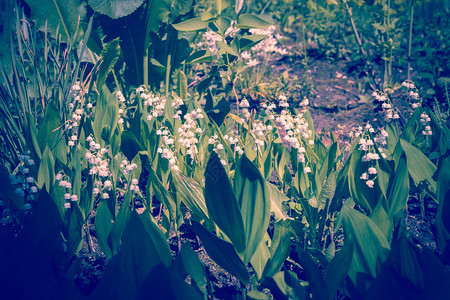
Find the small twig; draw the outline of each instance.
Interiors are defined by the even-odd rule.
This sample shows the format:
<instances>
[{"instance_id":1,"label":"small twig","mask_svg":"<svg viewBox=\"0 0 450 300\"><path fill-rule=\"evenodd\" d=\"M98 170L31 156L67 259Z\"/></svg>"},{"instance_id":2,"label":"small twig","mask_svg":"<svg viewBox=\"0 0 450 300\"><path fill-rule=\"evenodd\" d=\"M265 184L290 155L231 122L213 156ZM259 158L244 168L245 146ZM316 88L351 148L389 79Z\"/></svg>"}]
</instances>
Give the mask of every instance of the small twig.
<instances>
[{"instance_id":1,"label":"small twig","mask_svg":"<svg viewBox=\"0 0 450 300\"><path fill-rule=\"evenodd\" d=\"M412 38L413 24L414 6L414 1L412 0L411 2L410 19L409 38L408 53L408 57L407 59L408 61L407 78L410 82L411 78L411 71L410 73L411 65L411 61L412 43Z\"/></svg>"},{"instance_id":2,"label":"small twig","mask_svg":"<svg viewBox=\"0 0 450 300\"><path fill-rule=\"evenodd\" d=\"M370 85L373 90L377 90L377 88L375 84L376 82L373 76L372 72L372 68L369 61L368 62L367 54L364 48L363 49L362 41L360 37L354 21L352 13L347 3L347 0L342 0L343 3L352 26L353 32L356 38L358 46L359 46L360 52L364 62L366 64L367 70L368 75L369 75L373 82L370 82Z\"/></svg>"}]
</instances>

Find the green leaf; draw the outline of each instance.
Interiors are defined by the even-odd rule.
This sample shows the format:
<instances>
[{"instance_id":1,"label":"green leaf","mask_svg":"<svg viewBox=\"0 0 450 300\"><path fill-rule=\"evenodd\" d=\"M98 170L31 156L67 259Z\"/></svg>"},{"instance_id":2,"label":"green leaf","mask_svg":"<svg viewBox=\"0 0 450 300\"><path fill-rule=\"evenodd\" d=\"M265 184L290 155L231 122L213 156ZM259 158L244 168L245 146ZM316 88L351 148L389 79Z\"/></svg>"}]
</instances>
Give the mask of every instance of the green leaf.
<instances>
[{"instance_id":1,"label":"green leaf","mask_svg":"<svg viewBox=\"0 0 450 300\"><path fill-rule=\"evenodd\" d=\"M208 211L206 205L202 187L194 180L190 178L179 172L173 171L172 173L173 181L177 191L177 197L197 216L202 219L208 219Z\"/></svg>"},{"instance_id":2,"label":"green leaf","mask_svg":"<svg viewBox=\"0 0 450 300\"><path fill-rule=\"evenodd\" d=\"M99 67L97 75L97 87L102 87L106 80L109 74L114 67L120 55L120 47L119 45L120 41L118 37L105 45L100 55L100 59L97 64Z\"/></svg>"},{"instance_id":3,"label":"green leaf","mask_svg":"<svg viewBox=\"0 0 450 300\"><path fill-rule=\"evenodd\" d=\"M135 11L135 10L141 6L144 0L108 0L110 1L102 0L89 0L88 2L91 7L94 11L108 16L113 19L115 19L129 15Z\"/></svg>"},{"instance_id":4,"label":"green leaf","mask_svg":"<svg viewBox=\"0 0 450 300\"><path fill-rule=\"evenodd\" d=\"M206 113L217 125L219 127L221 126L229 112L231 111L230 104L225 98L222 98L211 110L207 111L206 112Z\"/></svg>"},{"instance_id":5,"label":"green leaf","mask_svg":"<svg viewBox=\"0 0 450 300\"><path fill-rule=\"evenodd\" d=\"M193 220L193 227L196 234L198 235L202 242L208 255L218 264L233 275L237 277L239 280L245 284L247 284L250 278L248 271L244 264L237 254L235 249L232 244L224 241L212 234L201 225Z\"/></svg>"},{"instance_id":6,"label":"green leaf","mask_svg":"<svg viewBox=\"0 0 450 300\"><path fill-rule=\"evenodd\" d=\"M406 156L408 171L416 186L417 186L423 181L428 181L433 188L432 190L436 192L436 182L432 177L436 170L436 166L418 149L406 141L400 138L400 144Z\"/></svg>"},{"instance_id":7,"label":"green leaf","mask_svg":"<svg viewBox=\"0 0 450 300\"><path fill-rule=\"evenodd\" d=\"M401 157L399 162L393 179L391 179L391 183L388 190L388 197L387 197L389 208L388 214L391 219L398 213L404 209L409 195L409 182L408 171L405 158Z\"/></svg>"},{"instance_id":8,"label":"green leaf","mask_svg":"<svg viewBox=\"0 0 450 300\"><path fill-rule=\"evenodd\" d=\"M273 24L273 20L269 17L261 15L245 14L243 14L238 17L237 23L237 27L243 29L248 29L253 28L264 29L268 27Z\"/></svg>"},{"instance_id":9,"label":"green leaf","mask_svg":"<svg viewBox=\"0 0 450 300\"><path fill-rule=\"evenodd\" d=\"M212 55L210 51L208 50L200 50L193 53L188 57L185 59L184 63L187 64L194 64L204 62L208 62L212 61Z\"/></svg>"},{"instance_id":10,"label":"green leaf","mask_svg":"<svg viewBox=\"0 0 450 300\"><path fill-rule=\"evenodd\" d=\"M325 300L329 299L329 293L328 288L324 279L319 271L317 266L312 259L309 254L300 247L297 246L297 250L299 257L299 259L311 287L312 294L314 299L321 299Z\"/></svg>"},{"instance_id":11,"label":"green leaf","mask_svg":"<svg viewBox=\"0 0 450 300\"><path fill-rule=\"evenodd\" d=\"M93 299L136 299L137 294L143 283L154 267L160 264L167 266L171 263L171 252L166 240L156 224L151 221L149 212L147 211L140 215L133 211L124 231L121 251L115 256L111 260L106 267L105 271L97 288L91 295Z\"/></svg>"},{"instance_id":12,"label":"green leaf","mask_svg":"<svg viewBox=\"0 0 450 300\"><path fill-rule=\"evenodd\" d=\"M251 48L259 43L267 37L266 35L259 35L253 34L255 35L248 35L241 37L239 41L240 45L240 49L241 51L245 51L251 49Z\"/></svg>"},{"instance_id":13,"label":"green leaf","mask_svg":"<svg viewBox=\"0 0 450 300\"><path fill-rule=\"evenodd\" d=\"M188 284L182 279L169 272L168 268L161 264L160 264L153 268L149 275L144 282L139 290L137 297L132 299L143 300L149 299L149 294L152 299L166 299L189 300L201 300L203 299L192 285Z\"/></svg>"},{"instance_id":14,"label":"green leaf","mask_svg":"<svg viewBox=\"0 0 450 300\"><path fill-rule=\"evenodd\" d=\"M172 24L172 25L176 30L181 31L197 31L206 29L208 25L208 22L205 22L200 19L202 18L193 18L176 24Z\"/></svg>"},{"instance_id":15,"label":"green leaf","mask_svg":"<svg viewBox=\"0 0 450 300\"><path fill-rule=\"evenodd\" d=\"M121 150L130 162L139 152L140 151L144 151L145 147L141 144L133 133L134 132L128 131L124 131L121 136Z\"/></svg>"},{"instance_id":16,"label":"green leaf","mask_svg":"<svg viewBox=\"0 0 450 300\"><path fill-rule=\"evenodd\" d=\"M178 78L177 87L178 95L179 95L181 99L186 100L187 98L187 80L186 76L184 72L180 70L178 73Z\"/></svg>"},{"instance_id":17,"label":"green leaf","mask_svg":"<svg viewBox=\"0 0 450 300\"><path fill-rule=\"evenodd\" d=\"M436 219L436 237L440 252L442 254L446 248L448 243L450 239L450 157L446 156L440 163L439 166L437 185L437 189L439 200L439 205L437 214Z\"/></svg>"},{"instance_id":18,"label":"green leaf","mask_svg":"<svg viewBox=\"0 0 450 300\"><path fill-rule=\"evenodd\" d=\"M205 294L207 294L207 290L206 281L207 275L205 271L205 268L198 256L197 253L192 250L190 242L185 242L181 247L180 255L182 260L183 265L186 271L192 278L199 289Z\"/></svg>"},{"instance_id":19,"label":"green leaf","mask_svg":"<svg viewBox=\"0 0 450 300\"><path fill-rule=\"evenodd\" d=\"M327 267L324 274L324 279L327 284L329 291L329 295L331 299L335 299L336 294L346 278L351 264L353 253L353 245L350 243L343 246L337 253L331 261Z\"/></svg>"},{"instance_id":20,"label":"green leaf","mask_svg":"<svg viewBox=\"0 0 450 300\"><path fill-rule=\"evenodd\" d=\"M149 179L153 184L153 189L159 201L164 204L164 205L168 210L172 219L172 220L176 221L176 216L177 206L175 201L172 197L168 191L163 185L155 172L151 166L149 169Z\"/></svg>"},{"instance_id":21,"label":"green leaf","mask_svg":"<svg viewBox=\"0 0 450 300\"><path fill-rule=\"evenodd\" d=\"M246 248L244 254L244 262L248 263L265 233L269 224L270 218L270 194L268 190L264 179L257 168L243 153L236 169L234 180L234 184L235 194L239 203L243 219L246 238Z\"/></svg>"},{"instance_id":22,"label":"green leaf","mask_svg":"<svg viewBox=\"0 0 450 300\"><path fill-rule=\"evenodd\" d=\"M353 283L356 285L357 274L360 272L365 273L374 278L376 277L377 272L377 268L387 257L388 251L390 247L386 238L374 222L370 218L355 210L344 205L341 212L341 216L343 220L345 236L345 242L354 243L354 252L352 261L349 272L349 276Z\"/></svg>"},{"instance_id":23,"label":"green leaf","mask_svg":"<svg viewBox=\"0 0 450 300\"><path fill-rule=\"evenodd\" d=\"M41 162L39 167L37 185L41 189L45 184L47 192L51 193L50 192L53 188L55 181L55 162L52 153L48 147L46 147L42 156Z\"/></svg>"},{"instance_id":24,"label":"green leaf","mask_svg":"<svg viewBox=\"0 0 450 300\"><path fill-rule=\"evenodd\" d=\"M60 128L61 124L59 116L59 112L54 102L50 102L47 106L45 110L44 118L39 128L38 134L37 138L40 149L44 149L47 145L51 150L55 147L59 140L61 136L61 132Z\"/></svg>"},{"instance_id":25,"label":"green leaf","mask_svg":"<svg viewBox=\"0 0 450 300\"><path fill-rule=\"evenodd\" d=\"M111 246L108 239L110 233L113 226L113 217L110 211L106 202L101 200L96 211L95 222L96 230L96 234L97 240L102 250L108 258L112 258L112 251Z\"/></svg>"},{"instance_id":26,"label":"green leaf","mask_svg":"<svg viewBox=\"0 0 450 300\"><path fill-rule=\"evenodd\" d=\"M208 211L210 217L228 237L232 242L238 252L243 252L246 248L246 239L243 220L240 208L236 199L230 182L226 172L218 156L215 152L212 152L207 164L206 169L204 174L205 178L205 198Z\"/></svg>"},{"instance_id":27,"label":"green leaf","mask_svg":"<svg viewBox=\"0 0 450 300\"><path fill-rule=\"evenodd\" d=\"M228 0L216 0L215 3L215 7L219 15L220 14L221 14L223 10L225 10L230 4Z\"/></svg>"},{"instance_id":28,"label":"green leaf","mask_svg":"<svg viewBox=\"0 0 450 300\"><path fill-rule=\"evenodd\" d=\"M267 263L264 270L263 274L267 277L271 277L278 273L286 260L290 252L291 241L290 239L292 234L286 226L282 222L278 222L275 226L274 236L272 240L272 244L270 249L271 257Z\"/></svg>"},{"instance_id":29,"label":"green leaf","mask_svg":"<svg viewBox=\"0 0 450 300\"><path fill-rule=\"evenodd\" d=\"M248 298L254 300L269 300L272 298L267 294L265 294L256 290L253 290L249 292L248 291L247 296Z\"/></svg>"},{"instance_id":30,"label":"green leaf","mask_svg":"<svg viewBox=\"0 0 450 300\"><path fill-rule=\"evenodd\" d=\"M250 261L251 264L255 272L258 279L258 280L262 279L264 269L271 256L270 253L269 249L266 244L265 240L263 240L259 243L258 247L252 257ZM268 235L267 234L267 239L269 239Z\"/></svg>"},{"instance_id":31,"label":"green leaf","mask_svg":"<svg viewBox=\"0 0 450 300\"><path fill-rule=\"evenodd\" d=\"M336 187L336 183L337 175L335 171L332 171L327 178L325 183L323 186L318 199L319 205L319 207L323 207L320 205L324 206L327 201L333 199L335 193Z\"/></svg>"},{"instance_id":32,"label":"green leaf","mask_svg":"<svg viewBox=\"0 0 450 300\"><path fill-rule=\"evenodd\" d=\"M37 27L42 31L47 30L53 38L57 39L57 33L61 35L62 41L66 41L72 37L77 30L77 25L80 18L80 24L86 23L86 7L82 0L26 0L26 1L30 8L31 12L31 18L36 21Z\"/></svg>"},{"instance_id":33,"label":"green leaf","mask_svg":"<svg viewBox=\"0 0 450 300\"><path fill-rule=\"evenodd\" d=\"M160 27L161 23L168 17L171 12L171 8L172 0L152 0L151 4L148 4L147 9L148 9L146 23L147 21L146 30L146 40L145 47L149 47L149 31L157 33Z\"/></svg>"},{"instance_id":34,"label":"green leaf","mask_svg":"<svg viewBox=\"0 0 450 300\"><path fill-rule=\"evenodd\" d=\"M283 220L287 219L288 215L287 216L288 209L286 205L284 203L289 201L289 198L285 195L274 185L270 183L266 183L270 196L271 206L271 210L274 214L275 220L276 221L283 219Z\"/></svg>"}]
</instances>

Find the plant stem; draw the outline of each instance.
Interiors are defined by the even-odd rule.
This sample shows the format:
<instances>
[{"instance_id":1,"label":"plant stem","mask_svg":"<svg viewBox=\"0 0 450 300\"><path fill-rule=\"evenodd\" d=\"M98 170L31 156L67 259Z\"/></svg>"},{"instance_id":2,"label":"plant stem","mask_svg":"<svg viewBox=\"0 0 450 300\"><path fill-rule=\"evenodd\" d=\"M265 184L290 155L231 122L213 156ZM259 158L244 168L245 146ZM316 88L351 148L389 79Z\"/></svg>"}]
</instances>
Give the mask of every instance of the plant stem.
<instances>
[{"instance_id":1,"label":"plant stem","mask_svg":"<svg viewBox=\"0 0 450 300\"><path fill-rule=\"evenodd\" d=\"M342 0L343 3L350 21L352 26L353 32L357 41L357 43L359 47L362 58L366 65L368 74L370 79L372 79L372 82L370 82L370 85L373 90L376 90L376 83L373 77L372 70L372 68L369 61L368 62L367 54L364 48L363 49L362 41L360 37L354 21L352 13L349 6L348 5L346 0Z\"/></svg>"},{"instance_id":2,"label":"plant stem","mask_svg":"<svg viewBox=\"0 0 450 300\"><path fill-rule=\"evenodd\" d=\"M414 2L413 0L411 1L410 14L410 20L409 37L408 52L408 56L407 60L408 60L407 74L407 78L410 82L411 78L411 71L410 73L411 65L411 59L412 41L413 22L414 8Z\"/></svg>"},{"instance_id":3,"label":"plant stem","mask_svg":"<svg viewBox=\"0 0 450 300\"><path fill-rule=\"evenodd\" d=\"M148 50L150 49L146 48L145 51L143 62L143 81L145 88L148 88Z\"/></svg>"}]
</instances>

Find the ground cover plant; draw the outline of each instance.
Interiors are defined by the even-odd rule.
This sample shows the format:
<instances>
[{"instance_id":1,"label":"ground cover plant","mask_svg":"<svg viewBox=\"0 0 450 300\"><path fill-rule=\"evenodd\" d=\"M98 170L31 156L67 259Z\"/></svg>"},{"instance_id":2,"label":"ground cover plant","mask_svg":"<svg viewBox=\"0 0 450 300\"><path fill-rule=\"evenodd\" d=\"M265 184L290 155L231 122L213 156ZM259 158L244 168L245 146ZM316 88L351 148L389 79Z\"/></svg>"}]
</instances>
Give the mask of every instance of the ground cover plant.
<instances>
[{"instance_id":1,"label":"ground cover plant","mask_svg":"<svg viewBox=\"0 0 450 300\"><path fill-rule=\"evenodd\" d=\"M281 1L209 0L17 1L3 0L2 23L0 129L1 146L0 235L1 286L3 295L16 299L378 299L383 298L444 299L449 293L450 189L448 65L446 4L438 9L432 1ZM430 17L431 22L416 20L417 13Z\"/></svg>"}]
</instances>

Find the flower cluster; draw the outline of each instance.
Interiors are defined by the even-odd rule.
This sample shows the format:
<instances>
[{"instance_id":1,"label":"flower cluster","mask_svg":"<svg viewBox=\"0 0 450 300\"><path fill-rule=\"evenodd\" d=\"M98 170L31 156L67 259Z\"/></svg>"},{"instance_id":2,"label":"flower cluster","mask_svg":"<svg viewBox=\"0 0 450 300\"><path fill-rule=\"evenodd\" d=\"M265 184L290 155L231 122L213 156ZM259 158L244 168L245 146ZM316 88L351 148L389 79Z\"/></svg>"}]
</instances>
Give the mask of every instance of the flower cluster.
<instances>
[{"instance_id":1,"label":"flower cluster","mask_svg":"<svg viewBox=\"0 0 450 300\"><path fill-rule=\"evenodd\" d=\"M58 173L55 178L58 182L58 186L59 186L65 189L64 198L66 201L64 204L64 208L70 208L71 206L71 202L75 202L79 200L77 195L76 194L72 194L72 185L69 178L61 173Z\"/></svg>"},{"instance_id":2,"label":"flower cluster","mask_svg":"<svg viewBox=\"0 0 450 300\"><path fill-rule=\"evenodd\" d=\"M72 109L76 107L78 101L79 102L80 102L83 96L88 92L87 89L83 89L80 81L76 81L71 87L69 93L71 100L68 107Z\"/></svg>"},{"instance_id":3,"label":"flower cluster","mask_svg":"<svg viewBox=\"0 0 450 300\"><path fill-rule=\"evenodd\" d=\"M278 34L275 34L276 29L276 25L272 25L265 29L257 29L253 28L249 30L251 34L256 35L265 35L266 37L264 40L252 47L252 52L258 57L262 57L266 59L271 57L272 54L284 55L288 54L287 49L279 45L279 40L281 40L282 36Z\"/></svg>"},{"instance_id":4,"label":"flower cluster","mask_svg":"<svg viewBox=\"0 0 450 300\"><path fill-rule=\"evenodd\" d=\"M174 119L181 119L180 114L181 116L182 111L178 109L178 108L184 104L183 100L179 97L175 97L172 102L171 105L174 109L175 110L176 110L173 116Z\"/></svg>"},{"instance_id":5,"label":"flower cluster","mask_svg":"<svg viewBox=\"0 0 450 300\"><path fill-rule=\"evenodd\" d=\"M133 163L130 163L128 160L124 159L123 159L120 165L120 169L122 169L122 174L124 175L125 179L125 181L130 182L130 176L129 176L131 171L137 168L137 164ZM135 178L131 178L130 190L134 192L135 193L139 192L138 181L139 180Z\"/></svg>"},{"instance_id":6,"label":"flower cluster","mask_svg":"<svg viewBox=\"0 0 450 300\"><path fill-rule=\"evenodd\" d=\"M271 125L266 125L260 120L255 120L252 125L252 130L251 130L255 137L255 148L257 148L256 144L257 145L262 147L265 143L265 137L267 134L272 132L273 128Z\"/></svg>"},{"instance_id":7,"label":"flower cluster","mask_svg":"<svg viewBox=\"0 0 450 300\"><path fill-rule=\"evenodd\" d=\"M239 112L242 116L240 120L241 123L245 122L245 119L249 119L251 115L250 110L250 105L248 100L244 97L240 102L239 104L239 108L240 108Z\"/></svg>"},{"instance_id":8,"label":"flower cluster","mask_svg":"<svg viewBox=\"0 0 450 300\"><path fill-rule=\"evenodd\" d=\"M201 109L197 109L185 114L184 119L185 121L179 129L178 127L178 136L179 134L178 142L186 148L186 154L190 156L192 162L195 160L195 156L198 154L198 150L197 145L199 141L198 139L200 135L201 135L203 131L199 124L199 120L203 119L204 117Z\"/></svg>"},{"instance_id":9,"label":"flower cluster","mask_svg":"<svg viewBox=\"0 0 450 300\"><path fill-rule=\"evenodd\" d=\"M149 120L149 121L158 117L164 115L164 111L167 99L165 97L159 96L156 95L151 92L149 92L142 87L140 87L136 89L137 96L138 95L143 101L144 99L144 106L149 109L148 110L147 120Z\"/></svg>"},{"instance_id":10,"label":"flower cluster","mask_svg":"<svg viewBox=\"0 0 450 300\"><path fill-rule=\"evenodd\" d=\"M179 171L179 168L177 164L178 162L177 158L175 155L175 148L174 144L175 140L174 137L167 128L163 127L155 132L157 133L155 134L160 135L163 142L159 148L158 147L157 152L161 154L162 157L168 160L169 164L169 168L176 171Z\"/></svg>"},{"instance_id":11,"label":"flower cluster","mask_svg":"<svg viewBox=\"0 0 450 300\"><path fill-rule=\"evenodd\" d=\"M421 106L421 99L419 95L418 90L412 81L408 80L407 80L402 83L402 86L406 88L408 92L408 98L410 99L412 108L415 109Z\"/></svg>"},{"instance_id":12,"label":"flower cluster","mask_svg":"<svg viewBox=\"0 0 450 300\"><path fill-rule=\"evenodd\" d=\"M224 139L227 140L230 145L230 146L234 147L234 151L241 155L244 153L244 147L240 141L236 133L237 132L231 131L226 135L225 134Z\"/></svg>"},{"instance_id":13,"label":"flower cluster","mask_svg":"<svg viewBox=\"0 0 450 300\"><path fill-rule=\"evenodd\" d=\"M420 121L423 127L422 134L425 136L429 135L430 137L433 133L430 125L431 118L424 112L425 113L422 113L420 117Z\"/></svg>"},{"instance_id":14,"label":"flower cluster","mask_svg":"<svg viewBox=\"0 0 450 300\"><path fill-rule=\"evenodd\" d=\"M87 136L86 140L89 144L89 149L90 150L86 151L85 157L88 162L90 167L89 172L90 175L94 176L95 180L94 181L95 189L94 187L93 194L95 195L99 194L103 189L110 189L112 185L111 181L107 179L111 176L109 169L109 160L106 156L108 151L106 148L102 148L99 144L95 142L92 136ZM107 192L102 193L102 198L105 199L110 198Z\"/></svg>"},{"instance_id":15,"label":"flower cluster","mask_svg":"<svg viewBox=\"0 0 450 300\"><path fill-rule=\"evenodd\" d=\"M67 132L70 137L69 138L68 144L69 148L74 147L76 142L78 141L78 127L84 111L83 109L76 109L73 113L71 118L66 124L66 128Z\"/></svg>"},{"instance_id":16,"label":"flower cluster","mask_svg":"<svg viewBox=\"0 0 450 300\"><path fill-rule=\"evenodd\" d=\"M372 93L372 94L376 99L378 101L382 103L382 107L386 117L388 120L393 119L399 119L399 115L397 111L394 108L392 102L387 95L387 94L381 91L377 90Z\"/></svg>"},{"instance_id":17,"label":"flower cluster","mask_svg":"<svg viewBox=\"0 0 450 300\"><path fill-rule=\"evenodd\" d=\"M16 187L15 192L18 196L24 197L25 203L23 209L27 212L31 211L32 205L32 201L35 200L35 195L38 191L35 181L31 174L29 168L35 164L34 160L30 157L29 153L19 155L20 165L15 169L17 170L8 176L12 185ZM7 217L6 215L2 217Z\"/></svg>"},{"instance_id":18,"label":"flower cluster","mask_svg":"<svg viewBox=\"0 0 450 300\"><path fill-rule=\"evenodd\" d=\"M215 134L208 139L208 144L213 146L213 151L215 151L218 155L220 158L219 150L222 151L224 150L224 146L219 140L219 136L216 134ZM223 165L226 165L226 160L222 159L220 160Z\"/></svg>"},{"instance_id":19,"label":"flower cluster","mask_svg":"<svg viewBox=\"0 0 450 300\"><path fill-rule=\"evenodd\" d=\"M314 142L312 132L309 128L308 122L300 115L294 115L287 110L282 110L280 114L275 117L275 123L280 130L285 133L283 140L288 146L299 150L303 142L302 143L302 138L307 139L309 144L313 146Z\"/></svg>"},{"instance_id":20,"label":"flower cluster","mask_svg":"<svg viewBox=\"0 0 450 300\"><path fill-rule=\"evenodd\" d=\"M363 173L360 177L361 180L365 180L366 185L370 188L373 188L376 178L377 170L375 167L375 162L380 159L380 155L377 153L375 144L378 144L380 146L385 146L388 134L383 128L380 132L377 137L372 140L371 136L372 136L375 131L371 125L367 124L364 128L364 131L361 126L358 129L356 134L353 134L357 137L360 137L358 142L359 146L357 150L364 151L364 155L362 156L361 160L368 163L368 167L367 171ZM381 153L381 157L385 158L386 154L382 152L382 148L377 148Z\"/></svg>"},{"instance_id":21,"label":"flower cluster","mask_svg":"<svg viewBox=\"0 0 450 300\"><path fill-rule=\"evenodd\" d=\"M126 109L126 100L121 91L117 91L116 94L116 98L118 102L119 110L119 117L118 122L119 124L123 124L124 123L124 119L122 118L126 115L123 113L125 113L124 109Z\"/></svg>"}]
</instances>

